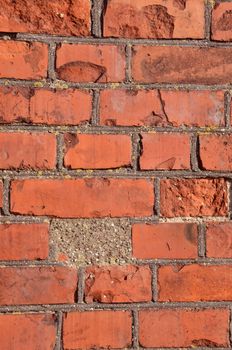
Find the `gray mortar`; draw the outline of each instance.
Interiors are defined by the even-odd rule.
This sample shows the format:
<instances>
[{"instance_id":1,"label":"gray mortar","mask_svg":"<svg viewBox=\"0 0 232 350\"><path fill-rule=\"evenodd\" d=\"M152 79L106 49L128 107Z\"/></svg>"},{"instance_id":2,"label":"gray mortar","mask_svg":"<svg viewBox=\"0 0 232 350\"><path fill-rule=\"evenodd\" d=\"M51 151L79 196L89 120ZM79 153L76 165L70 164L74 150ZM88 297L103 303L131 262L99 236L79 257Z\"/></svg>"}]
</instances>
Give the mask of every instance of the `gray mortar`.
<instances>
[{"instance_id":1,"label":"gray mortar","mask_svg":"<svg viewBox=\"0 0 232 350\"><path fill-rule=\"evenodd\" d=\"M59 254L62 253L68 256L70 265L79 266L93 264L101 265L108 264L123 264L132 262L131 235L131 226L128 219L108 219L80 219L76 220L68 219L69 220L54 219L51 221L50 232L50 245L52 253L52 258L56 259Z\"/></svg>"}]
</instances>

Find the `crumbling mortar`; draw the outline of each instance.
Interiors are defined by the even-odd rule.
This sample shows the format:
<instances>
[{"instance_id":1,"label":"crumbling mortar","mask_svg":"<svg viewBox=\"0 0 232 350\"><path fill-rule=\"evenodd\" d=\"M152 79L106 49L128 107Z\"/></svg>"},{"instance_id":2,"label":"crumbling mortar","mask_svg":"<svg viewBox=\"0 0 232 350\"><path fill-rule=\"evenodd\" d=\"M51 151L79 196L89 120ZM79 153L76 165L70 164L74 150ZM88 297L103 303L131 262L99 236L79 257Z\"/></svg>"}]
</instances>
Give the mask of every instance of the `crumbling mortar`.
<instances>
[{"instance_id":1,"label":"crumbling mortar","mask_svg":"<svg viewBox=\"0 0 232 350\"><path fill-rule=\"evenodd\" d=\"M100 122L99 114L100 102L100 94L99 90L93 90L92 93L93 98L92 99L92 109L91 126L93 127L98 126Z\"/></svg>"},{"instance_id":2,"label":"crumbling mortar","mask_svg":"<svg viewBox=\"0 0 232 350\"><path fill-rule=\"evenodd\" d=\"M138 349L139 347L139 327L138 310L136 309L132 309L132 346L134 349Z\"/></svg>"},{"instance_id":3,"label":"crumbling mortar","mask_svg":"<svg viewBox=\"0 0 232 350\"><path fill-rule=\"evenodd\" d=\"M196 134L192 134L194 135L191 135L190 144L191 148L190 153L190 162L192 171L199 171L199 160L200 162L199 149L198 138Z\"/></svg>"},{"instance_id":4,"label":"crumbling mortar","mask_svg":"<svg viewBox=\"0 0 232 350\"><path fill-rule=\"evenodd\" d=\"M198 225L198 257L201 259L207 260L206 255L206 226L203 222L202 224Z\"/></svg>"},{"instance_id":5,"label":"crumbling mortar","mask_svg":"<svg viewBox=\"0 0 232 350\"><path fill-rule=\"evenodd\" d=\"M63 315L61 311L58 311L56 314L57 322L56 320L57 326L56 340L55 349L53 350L62 350L62 331L63 319Z\"/></svg>"},{"instance_id":6,"label":"crumbling mortar","mask_svg":"<svg viewBox=\"0 0 232 350\"><path fill-rule=\"evenodd\" d=\"M225 112L225 124L227 128L231 130L231 91L226 91L225 94L224 106Z\"/></svg>"}]
</instances>

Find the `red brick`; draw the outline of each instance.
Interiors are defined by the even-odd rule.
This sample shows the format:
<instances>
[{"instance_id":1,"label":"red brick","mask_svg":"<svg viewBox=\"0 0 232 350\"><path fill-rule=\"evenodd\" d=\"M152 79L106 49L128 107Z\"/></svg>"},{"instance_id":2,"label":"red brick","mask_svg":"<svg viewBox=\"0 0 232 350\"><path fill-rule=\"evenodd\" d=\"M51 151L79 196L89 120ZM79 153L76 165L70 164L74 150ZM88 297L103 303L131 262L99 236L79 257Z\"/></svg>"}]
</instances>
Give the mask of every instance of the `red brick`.
<instances>
[{"instance_id":1,"label":"red brick","mask_svg":"<svg viewBox=\"0 0 232 350\"><path fill-rule=\"evenodd\" d=\"M0 123L9 123L22 122L38 124L45 124L54 125L58 124L77 125L82 123L89 122L92 111L92 98L89 92L82 91L74 89L59 90L37 89L17 87L0 87Z\"/></svg>"},{"instance_id":2,"label":"red brick","mask_svg":"<svg viewBox=\"0 0 232 350\"><path fill-rule=\"evenodd\" d=\"M188 259L197 258L197 239L198 235L197 230L197 225L190 223L161 223L159 224L134 224L132 228L132 235L133 257L140 259Z\"/></svg>"},{"instance_id":3,"label":"red brick","mask_svg":"<svg viewBox=\"0 0 232 350\"><path fill-rule=\"evenodd\" d=\"M0 153L0 169L54 169L56 165L56 136L52 134L46 133L36 133L16 132L8 133L0 133L0 144L1 148Z\"/></svg>"},{"instance_id":4,"label":"red brick","mask_svg":"<svg viewBox=\"0 0 232 350\"><path fill-rule=\"evenodd\" d=\"M165 180L161 180L160 201L161 211L161 215L165 217L179 217L184 216L188 217L193 216L226 216L228 211L227 184L224 179L169 179Z\"/></svg>"},{"instance_id":5,"label":"red brick","mask_svg":"<svg viewBox=\"0 0 232 350\"><path fill-rule=\"evenodd\" d=\"M76 312L68 313L64 319L63 332L63 342L64 350L77 349L110 348L117 349L126 348L131 345L132 337L132 320L130 312L126 311L92 311L88 312Z\"/></svg>"},{"instance_id":6,"label":"red brick","mask_svg":"<svg viewBox=\"0 0 232 350\"><path fill-rule=\"evenodd\" d=\"M41 224L29 224L20 223L16 224L0 224L0 239L1 243L0 250L0 260L22 260L45 259L48 257L48 248L49 244L48 239L48 224L45 223Z\"/></svg>"},{"instance_id":7,"label":"red brick","mask_svg":"<svg viewBox=\"0 0 232 350\"><path fill-rule=\"evenodd\" d=\"M207 257L218 258L232 258L232 223L230 222L227 222L223 223L211 223L207 224L206 237L206 251Z\"/></svg>"},{"instance_id":8,"label":"red brick","mask_svg":"<svg viewBox=\"0 0 232 350\"><path fill-rule=\"evenodd\" d=\"M74 44L62 44L57 51L57 61L56 59L57 74L59 78L67 81L78 82L96 82L100 83L109 82L119 82L124 80L125 76L125 49L123 46L105 45L96 45Z\"/></svg>"},{"instance_id":9,"label":"red brick","mask_svg":"<svg viewBox=\"0 0 232 350\"><path fill-rule=\"evenodd\" d=\"M159 294L158 299L160 301L213 301L232 300L232 266L230 265L211 266L203 265L186 265L184 266L164 266L159 268L158 275Z\"/></svg>"},{"instance_id":10,"label":"red brick","mask_svg":"<svg viewBox=\"0 0 232 350\"><path fill-rule=\"evenodd\" d=\"M212 21L211 36L213 40L224 41L231 41L232 39L232 24L231 26L232 20L232 3L228 1L224 1L226 2L216 4L212 12Z\"/></svg>"},{"instance_id":11,"label":"red brick","mask_svg":"<svg viewBox=\"0 0 232 350\"><path fill-rule=\"evenodd\" d=\"M74 297L77 287L77 273L74 269L70 269L66 267L0 267L0 291L1 289L0 305L14 305L45 304L74 303Z\"/></svg>"},{"instance_id":12,"label":"red brick","mask_svg":"<svg viewBox=\"0 0 232 350\"><path fill-rule=\"evenodd\" d=\"M114 135L80 134L65 134L65 153L64 162L65 166L74 169L78 168L91 169L98 169L117 168L131 165L132 150L131 139L129 135Z\"/></svg>"},{"instance_id":13,"label":"red brick","mask_svg":"<svg viewBox=\"0 0 232 350\"><path fill-rule=\"evenodd\" d=\"M29 117L32 123L55 124L77 125L88 122L89 122L91 117L92 111L92 97L88 91L82 91L74 89L60 90L45 90L39 89L34 91L34 95L31 97L30 104L30 110Z\"/></svg>"},{"instance_id":14,"label":"red brick","mask_svg":"<svg viewBox=\"0 0 232 350\"><path fill-rule=\"evenodd\" d=\"M200 150L200 159L202 168L207 170L232 171L232 135L218 135L210 134L212 135L204 134L199 136Z\"/></svg>"},{"instance_id":15,"label":"red brick","mask_svg":"<svg viewBox=\"0 0 232 350\"><path fill-rule=\"evenodd\" d=\"M139 312L139 337L140 345L145 348L162 347L175 348L179 347L202 348L226 347L229 346L229 310L223 309L204 309L192 310L170 309L165 309L163 310L143 310Z\"/></svg>"},{"instance_id":16,"label":"red brick","mask_svg":"<svg viewBox=\"0 0 232 350\"><path fill-rule=\"evenodd\" d=\"M15 349L20 350L50 350L55 347L56 337L56 320L54 314L35 314L31 313L29 314L1 314L0 317L1 341L1 345L2 349L7 350Z\"/></svg>"},{"instance_id":17,"label":"red brick","mask_svg":"<svg viewBox=\"0 0 232 350\"><path fill-rule=\"evenodd\" d=\"M64 35L68 35L85 36L90 35L90 7L91 9L90 0L77 0L73 1L59 0L48 1L44 0L40 1L34 0L28 0L12 2L11 0L1 0L0 3L1 8L0 21L0 31L5 32L19 32L40 33Z\"/></svg>"},{"instance_id":18,"label":"red brick","mask_svg":"<svg viewBox=\"0 0 232 350\"><path fill-rule=\"evenodd\" d=\"M168 133L150 133L148 134L142 134L142 154L140 158L140 168L143 170L153 170L151 169L160 170L185 169L190 169L190 155L191 149L190 140L190 136L186 134Z\"/></svg>"},{"instance_id":19,"label":"red brick","mask_svg":"<svg viewBox=\"0 0 232 350\"><path fill-rule=\"evenodd\" d=\"M0 78L28 79L37 79L46 78L47 76L48 48L46 44L37 42L37 43L32 42L28 43L24 42L6 41L1 41L0 44Z\"/></svg>"},{"instance_id":20,"label":"red brick","mask_svg":"<svg viewBox=\"0 0 232 350\"><path fill-rule=\"evenodd\" d=\"M132 71L133 79L138 82L155 83L184 83L207 84L228 84L231 82L232 66L232 48L215 47L194 47L162 46L136 46L133 48Z\"/></svg>"},{"instance_id":21,"label":"red brick","mask_svg":"<svg viewBox=\"0 0 232 350\"><path fill-rule=\"evenodd\" d=\"M105 303L117 303L140 302L144 302L151 301L152 297L151 284L151 272L149 266L136 266L128 265L126 266L116 266L94 267L89 267L86 272L85 297L85 301L88 303L96 302Z\"/></svg>"},{"instance_id":22,"label":"red brick","mask_svg":"<svg viewBox=\"0 0 232 350\"><path fill-rule=\"evenodd\" d=\"M151 181L140 179L116 179L94 178L87 178L85 179L66 179L62 180L56 179L43 179L41 180L33 179L13 181L11 185L11 212L16 213L34 215L49 215L61 217L105 217L109 216L113 217L128 216L148 216L153 214L154 197L153 190L153 185Z\"/></svg>"},{"instance_id":23,"label":"red brick","mask_svg":"<svg viewBox=\"0 0 232 350\"><path fill-rule=\"evenodd\" d=\"M209 126L224 126L224 93L221 91L196 91L142 90L103 90L100 94L100 119L101 125L144 126L196 126L200 127ZM162 106L162 100L164 106Z\"/></svg>"},{"instance_id":24,"label":"red brick","mask_svg":"<svg viewBox=\"0 0 232 350\"><path fill-rule=\"evenodd\" d=\"M134 0L132 3L131 0L111 0L106 7L106 12L104 18L104 36L111 37L144 38L156 38L160 39L183 38L204 38L204 0L190 0L186 1L172 0Z\"/></svg>"},{"instance_id":25,"label":"red brick","mask_svg":"<svg viewBox=\"0 0 232 350\"><path fill-rule=\"evenodd\" d=\"M28 88L8 87L0 87L0 123L10 123L19 121L29 118L29 105L30 91Z\"/></svg>"}]
</instances>

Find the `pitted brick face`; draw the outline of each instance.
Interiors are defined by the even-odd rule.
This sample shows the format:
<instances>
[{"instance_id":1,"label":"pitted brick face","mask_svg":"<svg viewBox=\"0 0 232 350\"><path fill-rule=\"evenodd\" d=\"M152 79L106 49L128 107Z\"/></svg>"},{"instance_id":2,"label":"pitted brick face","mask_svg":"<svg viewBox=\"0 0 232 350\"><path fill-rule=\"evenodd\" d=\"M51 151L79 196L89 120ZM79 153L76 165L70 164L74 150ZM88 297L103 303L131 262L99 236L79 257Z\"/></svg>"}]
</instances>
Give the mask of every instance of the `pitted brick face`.
<instances>
[{"instance_id":1,"label":"pitted brick face","mask_svg":"<svg viewBox=\"0 0 232 350\"><path fill-rule=\"evenodd\" d=\"M178 349L231 349L232 271L232 207L231 203L232 137L232 0L0 0L0 307L0 348L4 350Z\"/></svg>"}]
</instances>

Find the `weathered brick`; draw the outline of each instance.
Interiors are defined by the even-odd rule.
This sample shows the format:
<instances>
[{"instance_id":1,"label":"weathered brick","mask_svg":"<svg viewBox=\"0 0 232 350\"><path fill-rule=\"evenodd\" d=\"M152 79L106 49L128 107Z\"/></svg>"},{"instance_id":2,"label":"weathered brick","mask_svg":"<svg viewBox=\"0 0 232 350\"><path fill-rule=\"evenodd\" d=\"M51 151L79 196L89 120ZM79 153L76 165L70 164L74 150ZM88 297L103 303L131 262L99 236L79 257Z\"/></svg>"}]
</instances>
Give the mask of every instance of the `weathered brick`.
<instances>
[{"instance_id":1,"label":"weathered brick","mask_svg":"<svg viewBox=\"0 0 232 350\"><path fill-rule=\"evenodd\" d=\"M54 0L50 1L42 0L43 1L33 0L16 1L6 0L0 0L1 11L0 18L0 32L19 32L40 33L64 35L68 35L85 36L90 35L90 9L91 7L90 0Z\"/></svg>"},{"instance_id":2,"label":"weathered brick","mask_svg":"<svg viewBox=\"0 0 232 350\"><path fill-rule=\"evenodd\" d=\"M140 302L144 302L151 301L152 297L151 284L151 272L149 266L139 266L127 265L125 266L116 266L94 267L89 267L86 272L85 297L85 301L88 303L96 302L107 303L117 303Z\"/></svg>"},{"instance_id":3,"label":"weathered brick","mask_svg":"<svg viewBox=\"0 0 232 350\"><path fill-rule=\"evenodd\" d=\"M1 314L0 317L1 341L1 345L2 349L7 350L15 349L20 350L50 350L54 348L56 340L56 322L55 315L50 313L45 314L41 313L39 314L32 313L28 314Z\"/></svg>"},{"instance_id":4,"label":"weathered brick","mask_svg":"<svg viewBox=\"0 0 232 350\"><path fill-rule=\"evenodd\" d=\"M232 4L230 1L226 1L222 3L216 3L212 12L212 21L211 36L213 40L224 41L231 41L232 39Z\"/></svg>"},{"instance_id":5,"label":"weathered brick","mask_svg":"<svg viewBox=\"0 0 232 350\"><path fill-rule=\"evenodd\" d=\"M96 82L100 83L109 82L119 82L124 80L125 76L125 46L103 45L71 44L62 44L57 50L57 57L56 64L58 77L63 80L75 82ZM117 62L117 64L112 64L112 62Z\"/></svg>"},{"instance_id":6,"label":"weathered brick","mask_svg":"<svg viewBox=\"0 0 232 350\"><path fill-rule=\"evenodd\" d=\"M196 224L188 223L161 223L159 224L134 224L132 228L132 237L133 257L140 259L186 259L197 258L198 247L197 240L198 236Z\"/></svg>"},{"instance_id":7,"label":"weathered brick","mask_svg":"<svg viewBox=\"0 0 232 350\"><path fill-rule=\"evenodd\" d=\"M190 0L186 1L172 0L132 0L111 0L107 5L104 17L104 36L111 37L144 38L163 38L167 39L176 38L204 38L204 0Z\"/></svg>"},{"instance_id":8,"label":"weathered brick","mask_svg":"<svg viewBox=\"0 0 232 350\"><path fill-rule=\"evenodd\" d=\"M105 217L109 216L113 217L128 216L148 216L153 214L154 197L152 181L140 179L121 179L87 178L85 179L43 179L41 180L33 179L13 181L11 185L11 212L16 213L34 215L49 215L61 217Z\"/></svg>"},{"instance_id":9,"label":"weathered brick","mask_svg":"<svg viewBox=\"0 0 232 350\"><path fill-rule=\"evenodd\" d=\"M0 239L1 243L0 250L0 260L22 260L45 259L48 257L48 248L49 244L48 239L48 224L45 223L41 224L34 224L19 223L15 224L0 224Z\"/></svg>"},{"instance_id":10,"label":"weathered brick","mask_svg":"<svg viewBox=\"0 0 232 350\"><path fill-rule=\"evenodd\" d=\"M0 44L0 78L27 79L39 79L47 77L48 53L48 47L45 43L34 42L26 43L28 42L5 41L1 41Z\"/></svg>"},{"instance_id":11,"label":"weathered brick","mask_svg":"<svg viewBox=\"0 0 232 350\"><path fill-rule=\"evenodd\" d=\"M64 162L65 166L74 169L80 168L87 169L99 169L116 168L128 166L131 166L132 159L132 149L131 138L127 135L118 135L76 134L65 134L65 151Z\"/></svg>"},{"instance_id":12,"label":"weathered brick","mask_svg":"<svg viewBox=\"0 0 232 350\"><path fill-rule=\"evenodd\" d=\"M203 134L199 136L200 150L200 164L202 168L207 170L230 171L232 170L232 148L231 150L232 142L232 135Z\"/></svg>"},{"instance_id":13,"label":"weathered brick","mask_svg":"<svg viewBox=\"0 0 232 350\"><path fill-rule=\"evenodd\" d=\"M162 46L133 46L132 69L132 75L134 80L138 82L155 83L184 83L207 84L228 84L231 82L232 66L232 48L216 47L194 47Z\"/></svg>"},{"instance_id":14,"label":"weathered brick","mask_svg":"<svg viewBox=\"0 0 232 350\"><path fill-rule=\"evenodd\" d=\"M30 100L30 109L29 118L31 122L36 123L51 124L80 125L78 124L89 122L91 117L92 111L92 97L88 91L82 91L74 89L58 90L51 90L35 89L33 95Z\"/></svg>"},{"instance_id":15,"label":"weathered brick","mask_svg":"<svg viewBox=\"0 0 232 350\"><path fill-rule=\"evenodd\" d=\"M207 257L216 258L232 258L232 222L218 223L214 222L216 223L211 223L207 224L206 233L206 253Z\"/></svg>"},{"instance_id":16,"label":"weathered brick","mask_svg":"<svg viewBox=\"0 0 232 350\"><path fill-rule=\"evenodd\" d=\"M132 340L132 319L129 311L88 311L86 312L75 312L69 313L64 317L63 334L63 342L64 350L77 349L84 349L103 348L118 349L130 347Z\"/></svg>"},{"instance_id":17,"label":"weathered brick","mask_svg":"<svg viewBox=\"0 0 232 350\"><path fill-rule=\"evenodd\" d=\"M0 144L1 148L0 153L0 169L54 169L56 165L56 136L52 134L48 133L40 133L18 132L6 133L0 133Z\"/></svg>"},{"instance_id":18,"label":"weathered brick","mask_svg":"<svg viewBox=\"0 0 232 350\"><path fill-rule=\"evenodd\" d=\"M221 91L196 91L142 90L103 90L100 94L100 121L101 125L141 126L172 126L176 127L181 126L195 126L199 127L210 126L221 126L225 125L224 120L224 93Z\"/></svg>"},{"instance_id":19,"label":"weathered brick","mask_svg":"<svg viewBox=\"0 0 232 350\"><path fill-rule=\"evenodd\" d=\"M166 133L151 133L147 134L142 134L142 153L140 159L140 168L143 170L147 170L158 169L162 170L183 169L190 169L190 154L191 150L190 137L188 134Z\"/></svg>"},{"instance_id":20,"label":"weathered brick","mask_svg":"<svg viewBox=\"0 0 232 350\"><path fill-rule=\"evenodd\" d=\"M226 216L228 211L227 186L225 179L168 179L166 180L161 180L160 200L161 210L161 215L165 217L194 216Z\"/></svg>"},{"instance_id":21,"label":"weathered brick","mask_svg":"<svg viewBox=\"0 0 232 350\"><path fill-rule=\"evenodd\" d=\"M0 267L0 305L43 304L73 303L75 294L77 287L77 272L73 269L65 267L60 267L56 266L54 267L48 266L50 267Z\"/></svg>"},{"instance_id":22,"label":"weathered brick","mask_svg":"<svg viewBox=\"0 0 232 350\"><path fill-rule=\"evenodd\" d=\"M229 310L223 309L209 309L187 310L175 309L155 310L151 310L141 310L139 313L139 341L141 346L145 348L162 347L178 348L180 347L201 348L210 347L211 349L217 347L225 347L229 346Z\"/></svg>"},{"instance_id":23,"label":"weathered brick","mask_svg":"<svg viewBox=\"0 0 232 350\"><path fill-rule=\"evenodd\" d=\"M22 87L0 87L0 123L13 123L22 122L38 124L61 125L77 125L83 123L89 122L92 111L92 98L89 92L82 91L74 89L59 90L37 89Z\"/></svg>"},{"instance_id":24,"label":"weathered brick","mask_svg":"<svg viewBox=\"0 0 232 350\"><path fill-rule=\"evenodd\" d=\"M160 301L218 301L225 300L229 301L232 300L232 266L230 265L209 266L205 265L186 265L184 266L164 266L159 268L158 273L159 294L158 299Z\"/></svg>"}]
</instances>

